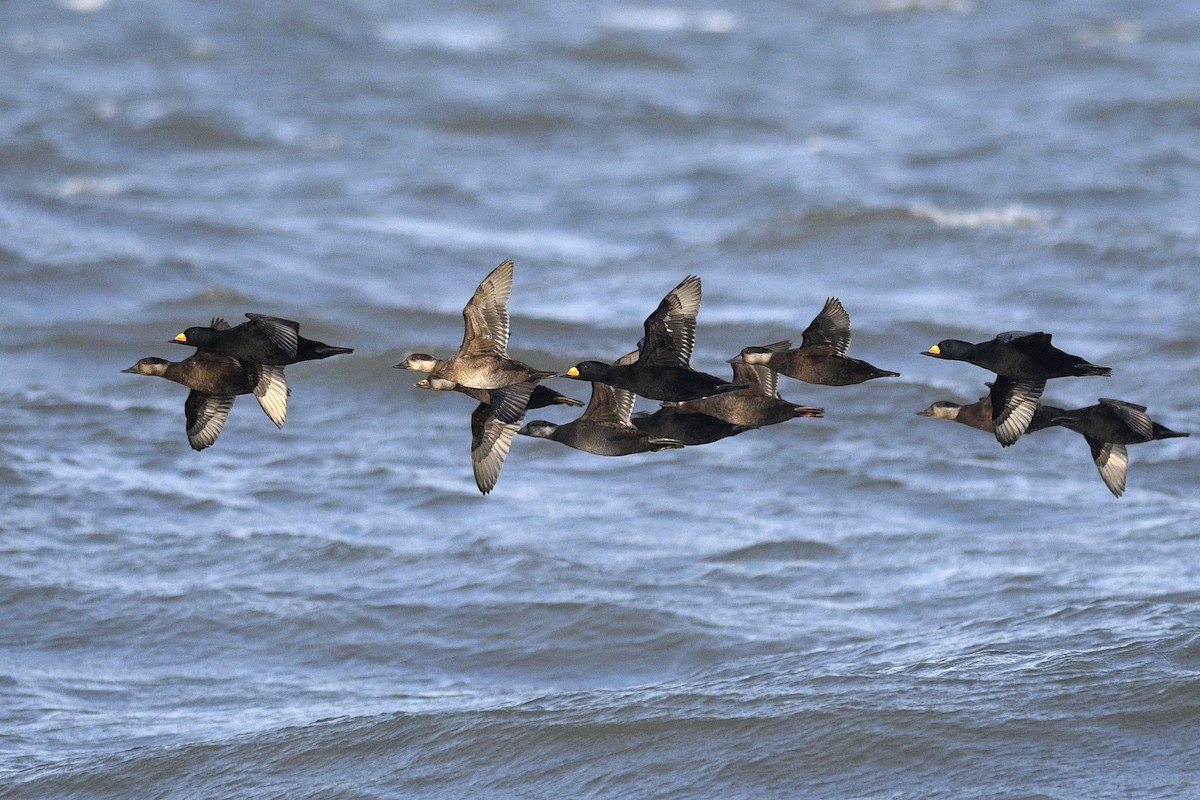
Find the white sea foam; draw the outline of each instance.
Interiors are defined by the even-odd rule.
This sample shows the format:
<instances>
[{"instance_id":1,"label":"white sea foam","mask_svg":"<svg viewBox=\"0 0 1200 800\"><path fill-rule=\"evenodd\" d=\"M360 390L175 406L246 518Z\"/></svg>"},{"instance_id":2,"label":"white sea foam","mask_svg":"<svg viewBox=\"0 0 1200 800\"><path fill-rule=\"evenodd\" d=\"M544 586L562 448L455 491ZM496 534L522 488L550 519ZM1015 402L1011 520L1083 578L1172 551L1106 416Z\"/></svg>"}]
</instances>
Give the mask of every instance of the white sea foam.
<instances>
[{"instance_id":1,"label":"white sea foam","mask_svg":"<svg viewBox=\"0 0 1200 800\"><path fill-rule=\"evenodd\" d=\"M93 13L102 10L110 4L110 0L60 0L60 6L70 11L78 13Z\"/></svg>"},{"instance_id":2,"label":"white sea foam","mask_svg":"<svg viewBox=\"0 0 1200 800\"><path fill-rule=\"evenodd\" d=\"M859 15L879 13L900 13L916 11L933 12L947 12L961 14L970 13L973 9L970 0L854 0L847 5L847 11L852 14Z\"/></svg>"},{"instance_id":3,"label":"white sea foam","mask_svg":"<svg viewBox=\"0 0 1200 800\"><path fill-rule=\"evenodd\" d=\"M733 12L719 9L694 11L675 7L622 7L611 10L604 16L602 24L608 28L657 32L673 32L686 31L719 34L730 33L739 26L739 17Z\"/></svg>"},{"instance_id":4,"label":"white sea foam","mask_svg":"<svg viewBox=\"0 0 1200 800\"><path fill-rule=\"evenodd\" d=\"M78 176L60 180L49 187L48 193L60 198L66 198L84 195L88 196L109 197L118 195L124 192L127 187L123 182L114 178L87 176Z\"/></svg>"},{"instance_id":5,"label":"white sea foam","mask_svg":"<svg viewBox=\"0 0 1200 800\"><path fill-rule=\"evenodd\" d=\"M488 50L505 41L505 32L499 25L461 25L448 21L444 24L413 24L399 20L383 23L378 32L379 37L390 44L406 48L427 48L458 52L472 52Z\"/></svg>"},{"instance_id":6,"label":"white sea foam","mask_svg":"<svg viewBox=\"0 0 1200 800\"><path fill-rule=\"evenodd\" d=\"M1043 225L1049 223L1049 215L1034 209L1016 203L999 208L987 208L972 210L938 208L933 206L921 205L912 207L911 212L919 218L928 219L940 227L977 229L984 228L1005 228Z\"/></svg>"}]
</instances>

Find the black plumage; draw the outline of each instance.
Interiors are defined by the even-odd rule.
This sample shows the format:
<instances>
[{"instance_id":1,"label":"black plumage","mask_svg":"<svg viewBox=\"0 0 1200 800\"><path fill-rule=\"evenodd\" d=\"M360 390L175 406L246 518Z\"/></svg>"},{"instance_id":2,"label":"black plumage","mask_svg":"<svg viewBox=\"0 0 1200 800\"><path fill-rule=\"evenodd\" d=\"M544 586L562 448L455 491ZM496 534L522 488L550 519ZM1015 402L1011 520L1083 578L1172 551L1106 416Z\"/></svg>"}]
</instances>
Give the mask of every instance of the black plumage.
<instances>
[{"instance_id":1,"label":"black plumage","mask_svg":"<svg viewBox=\"0 0 1200 800\"><path fill-rule=\"evenodd\" d=\"M851 340L850 316L838 298L830 296L822 309L802 333L802 345L791 350L789 341L780 342L773 346L745 348L731 363L744 363L768 367L788 377L813 384L836 386L851 385L882 377L898 377L900 373L881 369L865 361L845 356Z\"/></svg>"},{"instance_id":2,"label":"black plumage","mask_svg":"<svg viewBox=\"0 0 1200 800\"><path fill-rule=\"evenodd\" d=\"M639 345L636 359L626 363L624 358L613 364L596 361L583 361L570 368L564 375L574 379L603 383L647 398L668 401L692 400L740 387L717 377L692 369L689 362L695 339L696 318L701 300L701 282L698 276L689 276L662 299L658 308L644 320L644 336Z\"/></svg>"},{"instance_id":3,"label":"black plumage","mask_svg":"<svg viewBox=\"0 0 1200 800\"><path fill-rule=\"evenodd\" d=\"M686 446L708 444L751 429L744 426L738 425L701 413L681 413L673 408L661 408L653 413L636 413L631 419L633 425L653 438L676 440Z\"/></svg>"},{"instance_id":4,"label":"black plumage","mask_svg":"<svg viewBox=\"0 0 1200 800\"><path fill-rule=\"evenodd\" d=\"M1110 398L1100 398L1099 404L1062 412L1053 420L1057 424L1082 434L1088 442L1094 462L1113 494L1119 497L1125 489L1128 464L1126 445L1170 438L1187 437L1189 433L1174 431L1149 418L1146 407Z\"/></svg>"},{"instance_id":5,"label":"black plumage","mask_svg":"<svg viewBox=\"0 0 1200 800\"><path fill-rule=\"evenodd\" d=\"M1081 357L1064 352L1051 344L1051 334L1043 332L1005 332L991 340L974 344L959 340L943 340L922 354L942 359L964 361L997 373L991 392L994 435L1003 447L1011 445L1027 430L1047 381L1053 378L1073 376L1110 376L1112 369L1089 363Z\"/></svg>"},{"instance_id":6,"label":"black plumage","mask_svg":"<svg viewBox=\"0 0 1200 800\"><path fill-rule=\"evenodd\" d=\"M778 373L770 367L746 363L742 357L731 359L734 383L743 384L740 388L708 397L668 404L680 413L700 413L721 419L732 424L749 428L757 428L775 424L799 417L822 417L824 409L796 404L781 398L778 393ZM743 357L749 349L769 351L773 348L786 347L786 343L780 342L761 348L744 348L741 353Z\"/></svg>"},{"instance_id":7,"label":"black plumage","mask_svg":"<svg viewBox=\"0 0 1200 800\"><path fill-rule=\"evenodd\" d=\"M582 415L574 421L560 425L544 420L535 420L528 423L519 431L523 435L554 440L573 448L594 454L608 456L620 456L683 447L682 443L672 439L655 437L632 424L631 417L635 397L632 392L599 382L593 382L590 401ZM634 352L619 358L616 365L624 366L636 359L638 354Z\"/></svg>"},{"instance_id":8,"label":"black plumage","mask_svg":"<svg viewBox=\"0 0 1200 800\"><path fill-rule=\"evenodd\" d=\"M300 336L298 322L255 313L247 313L248 322L231 327L223 319L215 318L209 327L190 327L175 337L174 342L267 365L285 366L303 361L322 359L341 354L352 353L354 349L334 346Z\"/></svg>"}]
</instances>

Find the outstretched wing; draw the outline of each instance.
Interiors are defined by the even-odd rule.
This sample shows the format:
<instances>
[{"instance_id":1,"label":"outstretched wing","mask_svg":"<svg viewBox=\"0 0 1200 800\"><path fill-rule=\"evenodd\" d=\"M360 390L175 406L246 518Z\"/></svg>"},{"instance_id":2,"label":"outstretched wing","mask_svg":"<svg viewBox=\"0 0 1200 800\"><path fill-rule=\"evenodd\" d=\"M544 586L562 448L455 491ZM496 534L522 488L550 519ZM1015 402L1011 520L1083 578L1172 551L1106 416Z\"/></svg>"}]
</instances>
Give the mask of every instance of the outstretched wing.
<instances>
[{"instance_id":1,"label":"outstretched wing","mask_svg":"<svg viewBox=\"0 0 1200 800\"><path fill-rule=\"evenodd\" d=\"M498 418L505 423L512 424L519 423L523 418L536 385L536 381L527 381L488 390L489 402Z\"/></svg>"},{"instance_id":2,"label":"outstretched wing","mask_svg":"<svg viewBox=\"0 0 1200 800\"><path fill-rule=\"evenodd\" d=\"M471 448L472 468L477 487L485 495L491 491L497 482L514 438L521 425L499 421L489 403L480 403L473 412L471 418L472 443Z\"/></svg>"},{"instance_id":3,"label":"outstretched wing","mask_svg":"<svg viewBox=\"0 0 1200 800\"><path fill-rule=\"evenodd\" d=\"M1006 447L1015 443L1028 428L1045 387L1046 380L1017 380L1004 376L997 376L991 391L993 428L996 439L1001 445Z\"/></svg>"},{"instance_id":4,"label":"outstretched wing","mask_svg":"<svg viewBox=\"0 0 1200 800\"><path fill-rule=\"evenodd\" d=\"M1128 468L1128 456L1126 446L1120 443L1103 442L1089 437L1085 437L1090 447L1092 456L1102 479L1113 495L1119 498L1125 491Z\"/></svg>"},{"instance_id":5,"label":"outstretched wing","mask_svg":"<svg viewBox=\"0 0 1200 800\"><path fill-rule=\"evenodd\" d=\"M802 334L802 347L808 348L822 346L830 348L833 354L844 356L851 340L850 317L838 298L830 296L822 309Z\"/></svg>"},{"instance_id":6,"label":"outstretched wing","mask_svg":"<svg viewBox=\"0 0 1200 800\"><path fill-rule=\"evenodd\" d=\"M254 387L253 391L265 414L278 428L282 428L286 421L287 411L287 402L290 391L287 385L283 365L265 365L247 361L241 362Z\"/></svg>"},{"instance_id":7,"label":"outstretched wing","mask_svg":"<svg viewBox=\"0 0 1200 800\"><path fill-rule=\"evenodd\" d=\"M192 390L186 398L184 408L187 438L191 447L199 452L215 443L224 425L235 398L234 396L214 395Z\"/></svg>"},{"instance_id":8,"label":"outstretched wing","mask_svg":"<svg viewBox=\"0 0 1200 800\"><path fill-rule=\"evenodd\" d=\"M479 285L463 310L464 322L464 336L460 349L461 353L506 355L510 326L509 313L507 307L512 287L514 265L511 260L506 260L495 268Z\"/></svg>"},{"instance_id":9,"label":"outstretched wing","mask_svg":"<svg viewBox=\"0 0 1200 800\"><path fill-rule=\"evenodd\" d=\"M701 291L700 277L689 276L664 297L657 308L644 322L644 337L639 346L639 362L649 366L661 367L674 366L688 366L695 339L696 316L700 305Z\"/></svg>"}]
</instances>

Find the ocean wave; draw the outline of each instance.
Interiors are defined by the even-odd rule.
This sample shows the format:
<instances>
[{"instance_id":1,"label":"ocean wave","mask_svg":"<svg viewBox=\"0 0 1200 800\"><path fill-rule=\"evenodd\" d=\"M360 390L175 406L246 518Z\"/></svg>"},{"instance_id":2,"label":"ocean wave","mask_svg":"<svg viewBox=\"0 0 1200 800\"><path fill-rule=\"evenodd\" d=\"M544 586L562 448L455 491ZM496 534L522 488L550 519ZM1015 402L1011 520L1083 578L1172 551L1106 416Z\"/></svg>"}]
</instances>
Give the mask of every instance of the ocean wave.
<instances>
[{"instance_id":1,"label":"ocean wave","mask_svg":"<svg viewBox=\"0 0 1200 800\"><path fill-rule=\"evenodd\" d=\"M871 668L804 669L804 658L744 662L741 674L755 673L759 692L739 680L693 681L653 688L558 693L438 712L406 711L332 718L229 737L87 757L78 755L13 774L0 797L254 796L385 798L403 794L443 797L525 794L582 797L671 794L738 798L793 794L799 786L806 797L887 796L899 786L918 786L927 798L989 798L1004 783L1003 766L988 755L997 749L1029 751L1022 787L1033 794L1063 791L1094 796L1095 782L1080 764L1120 766L1122 792L1157 786L1165 773L1187 781L1198 775L1187 730L1200 720L1196 679L1149 663L1116 685L1097 684L1085 658L1077 679L1045 683L1034 677L1055 661L983 652L964 670L888 674ZM1160 730L1159 745L1150 755L1135 744L1134 730ZM1095 732L1116 729L1127 733L1113 741Z\"/></svg>"},{"instance_id":2,"label":"ocean wave","mask_svg":"<svg viewBox=\"0 0 1200 800\"><path fill-rule=\"evenodd\" d=\"M731 34L740 28L740 18L736 12L722 9L692 10L679 7L662 6L652 7L620 7L610 10L604 14L601 24L605 27L618 30L667 33L678 32L690 32L712 34Z\"/></svg>"},{"instance_id":3,"label":"ocean wave","mask_svg":"<svg viewBox=\"0 0 1200 800\"><path fill-rule=\"evenodd\" d=\"M135 124L133 131L142 141L145 146L193 149L254 149L268 147L274 143L271 137L249 131L242 122L223 109L204 111L189 109L178 109L149 114L148 118Z\"/></svg>"},{"instance_id":4,"label":"ocean wave","mask_svg":"<svg viewBox=\"0 0 1200 800\"><path fill-rule=\"evenodd\" d=\"M377 35L388 44L407 49L427 49L458 53L478 53L496 50L511 38L501 25L476 24L460 21L445 24L421 23L410 20L387 21L379 27Z\"/></svg>"},{"instance_id":5,"label":"ocean wave","mask_svg":"<svg viewBox=\"0 0 1200 800\"><path fill-rule=\"evenodd\" d=\"M340 220L339 225L350 230L360 230L406 237L428 245L452 246L456 248L485 249L489 252L522 253L537 252L544 257L595 264L605 263L613 259L631 257L638 249L632 245L610 240L601 240L562 230L527 228L496 228L432 218L391 216L387 217L351 217ZM473 288L469 288L464 294L465 299Z\"/></svg>"},{"instance_id":6,"label":"ocean wave","mask_svg":"<svg viewBox=\"0 0 1200 800\"><path fill-rule=\"evenodd\" d=\"M800 540L780 540L782 541L761 542L708 556L708 561L735 563L762 561L776 562L781 561L805 561L820 560L835 557L839 552L837 547L820 541Z\"/></svg>"},{"instance_id":7,"label":"ocean wave","mask_svg":"<svg viewBox=\"0 0 1200 800\"><path fill-rule=\"evenodd\" d=\"M975 9L971 0L847 0L845 7L847 13L854 16L876 14L893 14L913 12L947 12L957 14L969 14Z\"/></svg>"},{"instance_id":8,"label":"ocean wave","mask_svg":"<svg viewBox=\"0 0 1200 800\"><path fill-rule=\"evenodd\" d=\"M930 220L940 227L973 229L988 228L1009 228L1046 225L1051 219L1046 213L1021 205L1013 204L997 208L988 208L971 210L949 209L923 205L912 206L911 213L917 218Z\"/></svg>"},{"instance_id":9,"label":"ocean wave","mask_svg":"<svg viewBox=\"0 0 1200 800\"><path fill-rule=\"evenodd\" d=\"M939 230L1013 229L1046 225L1052 220L1048 214L1026 206L1014 204L993 208L965 209L947 208L923 204L868 206L851 203L842 203L782 214L757 221L721 239L720 246L767 251L793 249L827 237L858 236L874 234L918 238L933 236Z\"/></svg>"}]
</instances>

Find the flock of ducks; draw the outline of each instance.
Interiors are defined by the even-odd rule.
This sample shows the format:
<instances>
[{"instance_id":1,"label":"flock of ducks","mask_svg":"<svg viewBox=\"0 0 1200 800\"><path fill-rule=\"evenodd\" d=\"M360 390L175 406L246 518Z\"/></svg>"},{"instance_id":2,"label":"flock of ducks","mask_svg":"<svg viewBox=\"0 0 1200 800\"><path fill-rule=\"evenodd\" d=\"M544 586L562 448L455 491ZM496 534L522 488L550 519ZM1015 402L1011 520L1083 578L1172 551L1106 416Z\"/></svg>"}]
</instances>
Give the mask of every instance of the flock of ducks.
<instances>
[{"instance_id":1,"label":"flock of ducks","mask_svg":"<svg viewBox=\"0 0 1200 800\"><path fill-rule=\"evenodd\" d=\"M479 402L471 416L471 458L476 485L484 495L494 489L516 434L552 440L595 455L618 456L705 444L749 430L797 418L823 416L823 409L785 401L778 392L779 374L807 383L840 386L900 375L846 355L851 339L849 315L838 299L831 297L803 333L801 346L793 349L789 340L745 348L730 360L733 376L727 380L690 367L701 295L701 278L689 275L666 295L645 321L637 349L610 362L582 361L560 376L591 383L590 402L578 418L563 425L539 419L522 424L528 411L555 405L579 407L583 404L540 383L558 375L508 357L513 261L501 263L481 282L463 310L465 329L459 350L444 359L416 352L394 367L428 373L415 387L463 393ZM1065 409L1040 403L1047 380L1071 376L1109 376L1112 371L1053 347L1049 333L1008 332L980 344L945 339L922 354L932 357L969 362L996 374L988 394L970 405L938 400L918 415L953 420L993 434L1002 447L1013 445L1022 434L1060 425L1084 435L1103 481L1115 497L1123 495L1128 467L1127 444L1189 435L1170 430L1149 418L1144 406L1106 398L1086 408ZM288 394L284 366L354 352L300 336L298 322L252 313L237 327L215 317L209 327L190 327L172 341L197 348L194 354L180 362L145 357L123 372L164 377L191 389L184 406L188 442L199 451L215 443L237 394L254 394L272 423L284 426ZM635 395L663 402L652 414L633 414Z\"/></svg>"}]
</instances>

